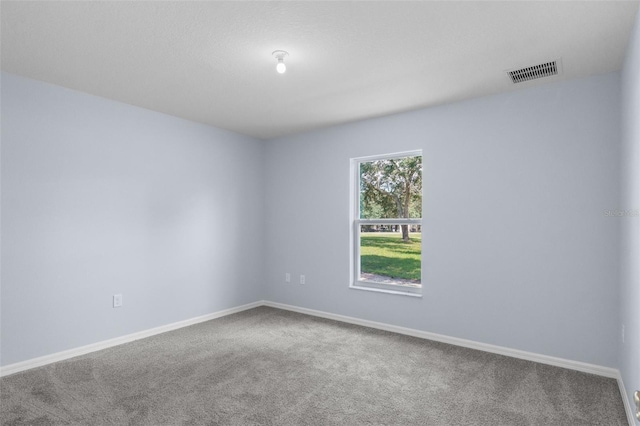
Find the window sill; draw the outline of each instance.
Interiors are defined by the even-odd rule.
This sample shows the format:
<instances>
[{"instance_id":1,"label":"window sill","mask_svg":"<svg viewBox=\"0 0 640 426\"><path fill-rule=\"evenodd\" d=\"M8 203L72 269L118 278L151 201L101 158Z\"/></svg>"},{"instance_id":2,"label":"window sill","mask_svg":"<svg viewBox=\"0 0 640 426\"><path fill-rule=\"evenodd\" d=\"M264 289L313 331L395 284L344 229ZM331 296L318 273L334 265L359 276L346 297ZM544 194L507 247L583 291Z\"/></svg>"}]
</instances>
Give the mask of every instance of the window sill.
<instances>
[{"instance_id":1,"label":"window sill","mask_svg":"<svg viewBox=\"0 0 640 426\"><path fill-rule=\"evenodd\" d=\"M368 287L359 285L354 285L352 284L348 287L351 289L368 291L375 292L398 295L407 296L417 298L422 298L422 293L416 293L396 290L384 289Z\"/></svg>"}]
</instances>

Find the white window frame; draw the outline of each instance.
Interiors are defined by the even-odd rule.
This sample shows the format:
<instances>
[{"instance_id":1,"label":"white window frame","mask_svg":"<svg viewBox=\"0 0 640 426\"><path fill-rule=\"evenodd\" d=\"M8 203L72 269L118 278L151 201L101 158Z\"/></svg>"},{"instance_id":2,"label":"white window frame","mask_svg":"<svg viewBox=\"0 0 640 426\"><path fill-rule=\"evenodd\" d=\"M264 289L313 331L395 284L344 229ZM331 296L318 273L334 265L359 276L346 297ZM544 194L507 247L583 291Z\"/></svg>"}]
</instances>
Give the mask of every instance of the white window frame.
<instances>
[{"instance_id":1,"label":"white window frame","mask_svg":"<svg viewBox=\"0 0 640 426\"><path fill-rule=\"evenodd\" d=\"M351 267L351 276L349 288L363 290L417 297L422 297L422 278L420 288L404 286L397 284L387 284L364 280L360 279L361 269L360 249L361 245L360 236L361 225L418 225L422 226L423 218L364 219L360 219L360 164L385 159L395 159L414 156L422 156L422 150L411 151L356 158L351 158L351 200L350 217L352 226L350 235L352 259L350 263ZM423 260L421 257L421 273Z\"/></svg>"}]
</instances>

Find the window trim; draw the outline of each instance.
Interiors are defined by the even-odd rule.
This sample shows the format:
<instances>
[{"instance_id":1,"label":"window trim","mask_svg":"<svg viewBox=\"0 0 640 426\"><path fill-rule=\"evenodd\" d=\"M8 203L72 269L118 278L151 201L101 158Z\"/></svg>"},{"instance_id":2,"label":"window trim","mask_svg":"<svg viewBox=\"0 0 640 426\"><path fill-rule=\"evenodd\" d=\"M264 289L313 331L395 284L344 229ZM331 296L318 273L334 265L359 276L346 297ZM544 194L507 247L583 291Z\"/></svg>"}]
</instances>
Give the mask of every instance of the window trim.
<instances>
[{"instance_id":1,"label":"window trim","mask_svg":"<svg viewBox=\"0 0 640 426\"><path fill-rule=\"evenodd\" d=\"M410 287L404 287L400 285L379 283L360 279L361 268L360 249L360 225L380 225L389 224L394 225L413 224L422 225L423 218L360 219L360 164L385 159L392 159L415 156L422 156L422 150L410 151L355 158L351 158L351 188L350 195L351 199L350 216L351 228L350 237L351 251L350 272L351 276L349 288L363 290L416 297L422 297L422 278L420 288ZM424 261L421 257L421 266Z\"/></svg>"}]
</instances>

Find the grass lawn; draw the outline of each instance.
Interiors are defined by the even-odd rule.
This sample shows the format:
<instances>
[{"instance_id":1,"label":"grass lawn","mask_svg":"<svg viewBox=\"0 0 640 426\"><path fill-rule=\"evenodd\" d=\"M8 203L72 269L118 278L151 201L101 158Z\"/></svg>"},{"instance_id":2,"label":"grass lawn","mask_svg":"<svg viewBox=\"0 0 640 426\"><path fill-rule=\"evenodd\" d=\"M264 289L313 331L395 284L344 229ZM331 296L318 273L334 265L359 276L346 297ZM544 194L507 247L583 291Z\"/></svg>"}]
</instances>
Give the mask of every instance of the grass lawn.
<instances>
[{"instance_id":1,"label":"grass lawn","mask_svg":"<svg viewBox=\"0 0 640 426\"><path fill-rule=\"evenodd\" d=\"M421 280L421 233L410 233L411 241L407 243L403 242L401 232L361 232L361 273L370 273L390 277L411 280Z\"/></svg>"}]
</instances>

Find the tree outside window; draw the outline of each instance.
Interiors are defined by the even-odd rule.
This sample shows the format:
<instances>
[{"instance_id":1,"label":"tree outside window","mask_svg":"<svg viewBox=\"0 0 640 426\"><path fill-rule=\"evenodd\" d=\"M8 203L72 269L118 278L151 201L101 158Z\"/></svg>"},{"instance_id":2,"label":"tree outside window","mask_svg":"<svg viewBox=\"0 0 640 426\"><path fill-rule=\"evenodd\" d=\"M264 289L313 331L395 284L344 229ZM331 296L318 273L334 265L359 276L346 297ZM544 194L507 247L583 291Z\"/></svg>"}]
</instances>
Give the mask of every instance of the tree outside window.
<instances>
[{"instance_id":1,"label":"tree outside window","mask_svg":"<svg viewBox=\"0 0 640 426\"><path fill-rule=\"evenodd\" d=\"M356 215L354 219L355 255L354 263L356 274L353 286L413 293L419 293L421 288L422 258L422 156L420 152L408 153L352 160L357 183Z\"/></svg>"}]
</instances>

